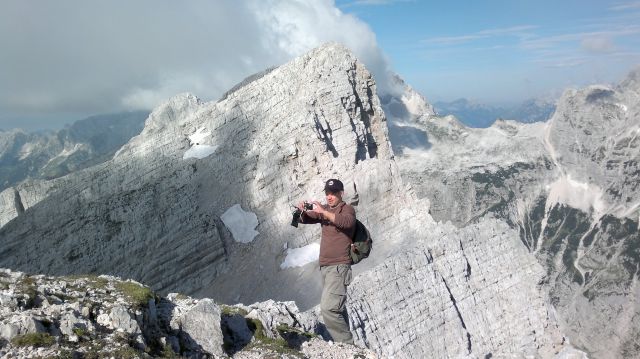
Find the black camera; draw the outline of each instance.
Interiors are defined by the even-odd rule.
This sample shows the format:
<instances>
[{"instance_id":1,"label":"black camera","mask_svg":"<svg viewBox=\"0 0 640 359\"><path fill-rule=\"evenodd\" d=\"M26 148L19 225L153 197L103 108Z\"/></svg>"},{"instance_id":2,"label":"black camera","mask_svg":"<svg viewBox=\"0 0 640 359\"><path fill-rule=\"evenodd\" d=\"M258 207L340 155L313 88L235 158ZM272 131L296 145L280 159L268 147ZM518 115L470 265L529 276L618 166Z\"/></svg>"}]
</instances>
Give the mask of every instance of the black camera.
<instances>
[{"instance_id":1,"label":"black camera","mask_svg":"<svg viewBox=\"0 0 640 359\"><path fill-rule=\"evenodd\" d=\"M300 223L302 212L299 208L295 207L295 209L292 213L292 218L291 225L295 227L298 227L298 223ZM312 203L304 202L302 207L306 210L313 210L313 205Z\"/></svg>"},{"instance_id":2,"label":"black camera","mask_svg":"<svg viewBox=\"0 0 640 359\"><path fill-rule=\"evenodd\" d=\"M292 218L291 225L295 227L298 227L298 223L300 222L300 217L302 213L302 211L298 208L296 208L292 213Z\"/></svg>"}]
</instances>

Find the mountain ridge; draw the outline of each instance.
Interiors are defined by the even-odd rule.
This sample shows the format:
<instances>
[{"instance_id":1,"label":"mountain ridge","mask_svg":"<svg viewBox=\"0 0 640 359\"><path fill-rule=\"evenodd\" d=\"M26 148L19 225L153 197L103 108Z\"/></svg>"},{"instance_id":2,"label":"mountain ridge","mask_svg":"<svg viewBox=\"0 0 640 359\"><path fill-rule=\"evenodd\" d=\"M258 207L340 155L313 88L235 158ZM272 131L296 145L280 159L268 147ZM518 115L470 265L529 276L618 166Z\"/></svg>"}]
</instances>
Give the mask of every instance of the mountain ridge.
<instances>
[{"instance_id":1,"label":"mountain ridge","mask_svg":"<svg viewBox=\"0 0 640 359\"><path fill-rule=\"evenodd\" d=\"M433 104L436 111L440 116L453 115L466 125L470 127L479 128L483 128L490 127L495 121L500 119L507 120L512 120L523 123L545 122L551 118L555 109L555 101L544 99L534 98L525 100L519 104L508 106L496 106L488 105L471 101L465 98L461 98L456 100L448 102L444 101L438 101Z\"/></svg>"},{"instance_id":2,"label":"mountain ridge","mask_svg":"<svg viewBox=\"0 0 640 359\"><path fill-rule=\"evenodd\" d=\"M443 202L421 196L421 187L438 181L448 173L434 175L431 182L421 182L407 176L406 168L428 170L437 157L422 156L415 166L402 165L425 149L454 157L455 152L443 148L460 141L471 142L482 130L468 128L451 116L441 118L432 114L429 105L406 104L423 98L410 95L383 102L377 97L375 80L350 52L340 45L327 44L245 84L219 102L203 103L192 95L177 95L153 111L140 134L129 141L111 161L48 183L16 188L22 198L39 198L37 203L25 201L24 210L0 229L0 265L32 271L63 273L71 262L75 271L116 274L142 281L161 291L175 290L232 303L268 299L295 299L302 308L313 307L320 295L316 263L297 268L280 269L288 248L301 248L317 241L317 230L311 227L291 228L290 205L300 199L321 196L324 177L341 176L347 190L346 200L357 204L358 215L378 240L372 256L354 268L357 276L350 288L350 320L360 344L392 357L413 357L425 355L425 347L441 356L506 356L521 353L552 356L569 347L544 283L547 267L525 247L521 228L506 225L502 218L483 218L495 212L509 220L522 219L508 200L503 202L491 189L509 181L514 172L528 180L520 190L535 204L554 163L544 156L543 124L521 125L502 120L489 129L491 139L474 143L482 149L460 163L459 174L467 168L478 169L479 177L458 176L472 195ZM238 242L220 218L234 204L256 215L258 236L248 244ZM416 141L402 144L402 155L390 143L393 127L415 129ZM448 205L474 210L477 203L484 213L461 218L453 211L449 218L467 224L461 229L443 219ZM382 108L392 102L418 111L399 118L385 114ZM488 156L508 151L502 158L519 171L502 168L496 158L484 171ZM185 153L196 146L210 146L204 157L186 158ZM449 177L439 189L444 193L457 189L457 177ZM487 197L476 203L473 183L483 183ZM538 139L533 152L527 153L531 139ZM370 282L386 284L372 292Z\"/></svg>"},{"instance_id":3,"label":"mountain ridge","mask_svg":"<svg viewBox=\"0 0 640 359\"><path fill-rule=\"evenodd\" d=\"M638 94L638 71L633 71L618 86L598 85L565 91L552 118L546 123L524 125L509 121L500 121L486 129L473 129L450 125L449 117L441 118L427 114L422 121L416 120L411 125L429 134L430 147L428 151L414 150L404 152L398 159L403 176L416 190L417 196L431 202L431 213L436 220L451 221L457 226L462 227L491 218L501 219L520 232L521 241L545 268L549 300L557 310L563 329L573 343L595 357L601 357L611 349L619 356L633 356L640 348L634 345L637 335L630 330L638 319L636 280L640 263L640 252L635 249L639 239L637 230L640 214L637 203L638 189L638 124L640 98Z\"/></svg>"}]
</instances>

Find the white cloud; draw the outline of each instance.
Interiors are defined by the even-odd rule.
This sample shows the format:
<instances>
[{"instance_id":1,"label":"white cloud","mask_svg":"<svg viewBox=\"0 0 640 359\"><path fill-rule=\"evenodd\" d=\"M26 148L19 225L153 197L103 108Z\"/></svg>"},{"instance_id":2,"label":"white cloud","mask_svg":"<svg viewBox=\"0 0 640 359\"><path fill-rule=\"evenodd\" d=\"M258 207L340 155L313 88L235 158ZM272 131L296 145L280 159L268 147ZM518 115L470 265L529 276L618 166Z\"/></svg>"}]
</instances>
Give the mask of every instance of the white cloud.
<instances>
[{"instance_id":1,"label":"white cloud","mask_svg":"<svg viewBox=\"0 0 640 359\"><path fill-rule=\"evenodd\" d=\"M216 99L243 78L268 67L281 64L324 42L337 40L352 49L380 82L386 81L387 63L370 28L356 17L342 13L331 0L305 1L300 0L266 1L217 1L195 0L175 2L154 0L91 2L77 0L35 1L7 0L0 5L0 117L5 113L39 113L43 117L63 113L82 112L87 114L139 108L151 108L164 99L181 92L191 92L206 100Z\"/></svg>"},{"instance_id":2,"label":"white cloud","mask_svg":"<svg viewBox=\"0 0 640 359\"><path fill-rule=\"evenodd\" d=\"M635 2L621 3L610 7L609 10L617 11L621 11L630 10L640 9L640 1L633 1Z\"/></svg>"},{"instance_id":3,"label":"white cloud","mask_svg":"<svg viewBox=\"0 0 640 359\"><path fill-rule=\"evenodd\" d=\"M466 34L457 36L435 37L423 40L423 44L433 44L450 45L469 42L475 40L501 36L517 36L521 37L526 36L528 31L536 29L538 26L528 25L520 25L504 28L496 28L483 30L469 34Z\"/></svg>"},{"instance_id":4,"label":"white cloud","mask_svg":"<svg viewBox=\"0 0 640 359\"><path fill-rule=\"evenodd\" d=\"M556 35L540 37L535 37L524 39L521 43L522 49L535 50L554 48L567 45L569 43L576 43L581 42L587 39L600 39L599 42L603 39L610 39L607 41L612 41L613 38L627 36L635 36L640 33L640 26L634 25L630 25L601 31L596 31L569 33L564 33Z\"/></svg>"},{"instance_id":5,"label":"white cloud","mask_svg":"<svg viewBox=\"0 0 640 359\"><path fill-rule=\"evenodd\" d=\"M415 2L415 0L356 0L342 5L343 7L362 6L368 6L375 5L373 6L382 5L391 5L401 3L406 3Z\"/></svg>"},{"instance_id":6,"label":"white cloud","mask_svg":"<svg viewBox=\"0 0 640 359\"><path fill-rule=\"evenodd\" d=\"M593 53L608 53L612 52L616 50L616 46L615 46L610 38L606 36L591 36L593 37L588 37L582 40L581 45L582 49L588 52Z\"/></svg>"}]
</instances>

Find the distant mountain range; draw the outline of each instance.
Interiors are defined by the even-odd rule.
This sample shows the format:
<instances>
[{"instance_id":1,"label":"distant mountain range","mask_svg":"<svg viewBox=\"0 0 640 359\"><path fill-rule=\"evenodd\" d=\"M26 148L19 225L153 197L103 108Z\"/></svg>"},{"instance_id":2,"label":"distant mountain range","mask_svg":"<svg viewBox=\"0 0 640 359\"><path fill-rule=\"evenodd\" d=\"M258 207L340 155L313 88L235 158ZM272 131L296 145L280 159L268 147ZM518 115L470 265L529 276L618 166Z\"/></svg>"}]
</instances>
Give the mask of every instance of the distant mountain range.
<instances>
[{"instance_id":1,"label":"distant mountain range","mask_svg":"<svg viewBox=\"0 0 640 359\"><path fill-rule=\"evenodd\" d=\"M464 124L470 127L478 127L483 128L491 126L498 119L502 119L513 120L524 123L529 123L545 121L551 117L555 110L555 101L536 99L529 99L516 106L508 107L492 106L473 102L464 98L449 102L435 102L434 107L439 116L453 115Z\"/></svg>"},{"instance_id":2,"label":"distant mountain range","mask_svg":"<svg viewBox=\"0 0 640 359\"><path fill-rule=\"evenodd\" d=\"M0 191L6 188L28 179L53 179L92 166L110 159L117 150L134 136L140 133L144 126L144 122L149 113L148 111L134 111L93 116L76 122L58 131L50 131L30 132L19 129L14 129L6 131L0 130Z\"/></svg>"}]
</instances>

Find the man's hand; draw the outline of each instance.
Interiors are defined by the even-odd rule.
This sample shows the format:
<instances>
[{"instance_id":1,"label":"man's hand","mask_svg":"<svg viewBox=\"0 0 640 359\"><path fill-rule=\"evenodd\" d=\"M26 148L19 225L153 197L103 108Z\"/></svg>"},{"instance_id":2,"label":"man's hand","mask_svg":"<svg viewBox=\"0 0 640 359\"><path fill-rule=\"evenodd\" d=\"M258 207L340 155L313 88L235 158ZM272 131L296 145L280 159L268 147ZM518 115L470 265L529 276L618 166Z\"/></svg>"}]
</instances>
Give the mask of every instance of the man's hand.
<instances>
[{"instance_id":1,"label":"man's hand","mask_svg":"<svg viewBox=\"0 0 640 359\"><path fill-rule=\"evenodd\" d=\"M318 201L311 202L303 201L298 203L297 208L304 212L309 210L304 207L305 203L311 203L315 205L317 202ZM317 205L313 207L314 208L310 210L316 212L318 211L316 209L318 208Z\"/></svg>"},{"instance_id":2,"label":"man's hand","mask_svg":"<svg viewBox=\"0 0 640 359\"><path fill-rule=\"evenodd\" d=\"M323 207L321 203L317 201L313 201L314 207L314 212L318 213L319 214L325 219L331 222L331 223L335 223L335 213L330 212Z\"/></svg>"},{"instance_id":3,"label":"man's hand","mask_svg":"<svg viewBox=\"0 0 640 359\"><path fill-rule=\"evenodd\" d=\"M322 205L319 201L314 201L310 202L314 205L314 207L313 211L319 214L326 215L324 214L329 212L325 210Z\"/></svg>"}]
</instances>

